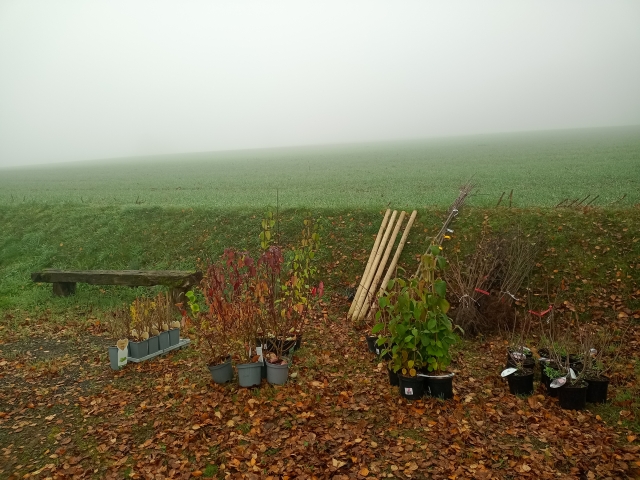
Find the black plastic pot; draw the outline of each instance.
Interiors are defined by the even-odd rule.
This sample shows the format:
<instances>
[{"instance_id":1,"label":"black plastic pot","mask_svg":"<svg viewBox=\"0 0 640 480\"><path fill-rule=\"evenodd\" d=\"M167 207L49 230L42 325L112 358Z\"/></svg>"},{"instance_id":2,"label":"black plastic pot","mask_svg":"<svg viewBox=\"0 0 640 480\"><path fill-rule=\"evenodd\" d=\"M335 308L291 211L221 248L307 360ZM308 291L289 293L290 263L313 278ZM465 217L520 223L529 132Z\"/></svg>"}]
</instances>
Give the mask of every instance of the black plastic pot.
<instances>
[{"instance_id":1,"label":"black plastic pot","mask_svg":"<svg viewBox=\"0 0 640 480\"><path fill-rule=\"evenodd\" d=\"M433 397L443 399L445 400L453 398L453 389L452 385L454 373L443 375L427 375L423 377L425 385L425 390L427 394Z\"/></svg>"},{"instance_id":2,"label":"black plastic pot","mask_svg":"<svg viewBox=\"0 0 640 480\"><path fill-rule=\"evenodd\" d=\"M368 351L371 353L376 353L376 349L377 347L376 343L378 338L377 336L373 336L367 335L366 338L367 345L368 347Z\"/></svg>"},{"instance_id":3,"label":"black plastic pot","mask_svg":"<svg viewBox=\"0 0 640 480\"><path fill-rule=\"evenodd\" d=\"M518 371L506 377L509 385L510 393L514 395L531 395L534 389L533 384L533 377L534 375L533 370L525 370L524 372Z\"/></svg>"},{"instance_id":4,"label":"black plastic pot","mask_svg":"<svg viewBox=\"0 0 640 480\"><path fill-rule=\"evenodd\" d=\"M583 382L579 384L567 384L559 388L558 397L561 408L572 410L581 410L585 408L587 395L587 384Z\"/></svg>"},{"instance_id":5,"label":"black plastic pot","mask_svg":"<svg viewBox=\"0 0 640 480\"><path fill-rule=\"evenodd\" d=\"M407 399L412 400L418 400L424 396L424 383L421 377L407 377L403 375L398 375L399 383L399 388L401 396Z\"/></svg>"},{"instance_id":6,"label":"black plastic pot","mask_svg":"<svg viewBox=\"0 0 640 480\"><path fill-rule=\"evenodd\" d=\"M393 370L389 368L388 367L388 371L389 381L391 386L399 386L399 377L397 373L398 372L393 372Z\"/></svg>"},{"instance_id":7,"label":"black plastic pot","mask_svg":"<svg viewBox=\"0 0 640 480\"><path fill-rule=\"evenodd\" d=\"M588 385L587 390L586 402L590 403L605 403L607 400L608 391L609 379L608 377L603 376L598 378L587 378L586 381Z\"/></svg>"}]
</instances>

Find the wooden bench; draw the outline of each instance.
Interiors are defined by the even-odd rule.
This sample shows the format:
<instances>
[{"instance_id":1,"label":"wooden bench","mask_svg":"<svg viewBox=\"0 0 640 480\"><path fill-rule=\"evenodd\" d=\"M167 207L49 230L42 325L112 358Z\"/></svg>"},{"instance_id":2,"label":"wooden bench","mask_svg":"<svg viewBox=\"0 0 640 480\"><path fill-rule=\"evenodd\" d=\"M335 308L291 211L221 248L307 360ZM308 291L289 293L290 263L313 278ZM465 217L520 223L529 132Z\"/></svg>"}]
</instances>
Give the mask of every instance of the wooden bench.
<instances>
[{"instance_id":1,"label":"wooden bench","mask_svg":"<svg viewBox=\"0 0 640 480\"><path fill-rule=\"evenodd\" d=\"M34 282L53 283L53 294L57 296L67 296L75 293L76 283L85 283L95 285L149 286L160 285L169 287L174 301L179 302L183 301L185 293L192 287L198 284L202 278L202 272L194 272L167 270L146 271L142 270L90 270L82 271L47 269L40 272L31 273L31 278Z\"/></svg>"}]
</instances>

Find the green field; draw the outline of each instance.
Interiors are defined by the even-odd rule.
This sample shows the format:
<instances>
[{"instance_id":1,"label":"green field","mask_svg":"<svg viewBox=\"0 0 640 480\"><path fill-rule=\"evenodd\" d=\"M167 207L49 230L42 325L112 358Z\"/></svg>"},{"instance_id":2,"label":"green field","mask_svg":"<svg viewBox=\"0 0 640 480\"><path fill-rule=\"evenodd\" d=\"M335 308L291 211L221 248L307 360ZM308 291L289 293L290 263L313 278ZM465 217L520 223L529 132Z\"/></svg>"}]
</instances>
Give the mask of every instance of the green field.
<instances>
[{"instance_id":1,"label":"green field","mask_svg":"<svg viewBox=\"0 0 640 480\"><path fill-rule=\"evenodd\" d=\"M640 202L640 127L617 128L482 135L428 140L333 146L204 153L83 162L25 168L0 169L0 205L46 204L130 205L223 208L263 208L276 203L276 189L283 208L379 209L388 205L406 209L448 205L455 195L456 187L472 178L479 188L469 205L484 207L494 206L502 193L513 191L513 206L553 206L565 199L600 195L593 205L606 206L627 195L617 206L629 206Z\"/></svg>"}]
</instances>

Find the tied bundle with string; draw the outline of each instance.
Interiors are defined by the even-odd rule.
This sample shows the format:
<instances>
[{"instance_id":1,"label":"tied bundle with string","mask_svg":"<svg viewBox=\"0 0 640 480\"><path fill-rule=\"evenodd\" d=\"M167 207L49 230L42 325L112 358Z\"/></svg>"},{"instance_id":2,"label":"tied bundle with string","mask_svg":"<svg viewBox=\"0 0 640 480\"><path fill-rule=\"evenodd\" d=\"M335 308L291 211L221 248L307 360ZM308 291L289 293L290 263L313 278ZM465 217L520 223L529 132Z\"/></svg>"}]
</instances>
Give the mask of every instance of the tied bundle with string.
<instances>
[{"instance_id":1,"label":"tied bundle with string","mask_svg":"<svg viewBox=\"0 0 640 480\"><path fill-rule=\"evenodd\" d=\"M449 269L444 273L451 292L458 298L458 305L455 311L455 322L468 334L472 335L490 328L491 320L480 313L480 298L488 294L494 275L500 266L500 254L501 248L500 241L494 237L484 233L474 251L463 259L457 256L449 259Z\"/></svg>"}]
</instances>

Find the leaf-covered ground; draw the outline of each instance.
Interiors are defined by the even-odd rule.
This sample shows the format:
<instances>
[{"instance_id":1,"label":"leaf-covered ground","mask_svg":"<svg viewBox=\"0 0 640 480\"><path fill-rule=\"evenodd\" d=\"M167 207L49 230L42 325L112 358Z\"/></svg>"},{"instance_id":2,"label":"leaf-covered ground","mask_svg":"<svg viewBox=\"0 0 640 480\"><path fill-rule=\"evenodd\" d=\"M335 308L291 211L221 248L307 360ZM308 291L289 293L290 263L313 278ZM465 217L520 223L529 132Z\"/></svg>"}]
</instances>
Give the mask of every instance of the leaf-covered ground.
<instances>
[{"instance_id":1,"label":"leaf-covered ground","mask_svg":"<svg viewBox=\"0 0 640 480\"><path fill-rule=\"evenodd\" d=\"M192 347L116 372L109 370L105 346L111 343L98 321L69 320L66 325L40 318L26 321L29 330L42 332L38 338L22 337L0 347L0 478L268 478L532 478L637 478L640 474L640 406L636 381L640 365L636 356L640 341L640 326L634 325L610 386L610 404L578 412L561 410L556 400L545 396L542 386L528 399L512 396L499 375L505 361L505 346L499 338L463 343L455 353L455 398L448 402L428 398L410 403L399 396L397 388L389 386L386 370L366 350L364 338L344 321L345 300L335 296L322 317L310 320L301 349L296 355L288 385L273 388L264 381L260 388L248 389L213 384L206 368Z\"/></svg>"}]
</instances>

